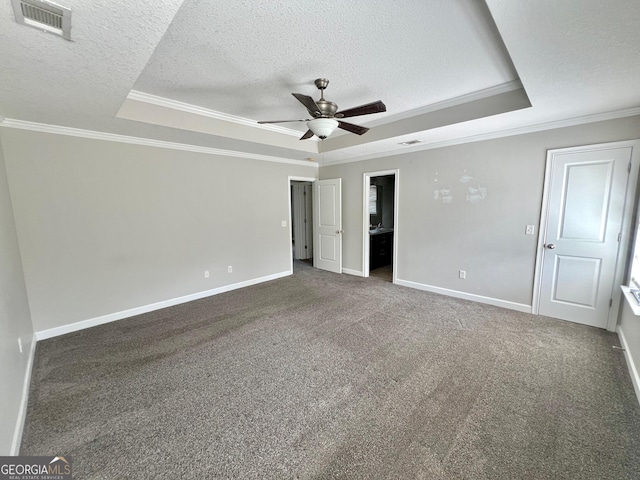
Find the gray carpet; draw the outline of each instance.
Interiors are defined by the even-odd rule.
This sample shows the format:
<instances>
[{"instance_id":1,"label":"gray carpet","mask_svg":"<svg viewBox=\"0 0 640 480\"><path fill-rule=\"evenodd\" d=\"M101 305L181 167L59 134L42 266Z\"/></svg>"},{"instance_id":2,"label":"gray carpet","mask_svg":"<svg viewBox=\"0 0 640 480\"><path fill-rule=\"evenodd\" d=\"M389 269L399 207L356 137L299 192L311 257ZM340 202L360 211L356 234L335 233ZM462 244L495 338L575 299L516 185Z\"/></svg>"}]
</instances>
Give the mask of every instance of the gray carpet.
<instances>
[{"instance_id":1,"label":"gray carpet","mask_svg":"<svg viewBox=\"0 0 640 480\"><path fill-rule=\"evenodd\" d=\"M299 262L293 276L40 342L37 348L21 455L71 455L76 479L219 478L478 479L640 479L640 411L629 376L616 336L606 331L404 288L375 278L364 279L314 270Z\"/></svg>"}]
</instances>

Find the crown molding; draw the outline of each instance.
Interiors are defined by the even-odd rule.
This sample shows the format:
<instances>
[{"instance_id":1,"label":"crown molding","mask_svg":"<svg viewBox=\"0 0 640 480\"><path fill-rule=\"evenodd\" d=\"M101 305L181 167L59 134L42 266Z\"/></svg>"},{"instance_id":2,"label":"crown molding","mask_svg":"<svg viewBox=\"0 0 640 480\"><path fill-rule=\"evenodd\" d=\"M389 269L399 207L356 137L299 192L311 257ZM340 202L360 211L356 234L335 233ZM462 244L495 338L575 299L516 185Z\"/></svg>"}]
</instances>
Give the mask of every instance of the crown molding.
<instances>
[{"instance_id":1,"label":"crown molding","mask_svg":"<svg viewBox=\"0 0 640 480\"><path fill-rule=\"evenodd\" d=\"M127 99L163 107L192 114L252 127L297 137L301 137L301 132L299 131L276 125L266 124L260 124L253 120L247 118L236 116L194 105L154 95L139 91L131 90L127 96ZM319 141L318 139L312 138L313 141Z\"/></svg>"},{"instance_id":2,"label":"crown molding","mask_svg":"<svg viewBox=\"0 0 640 480\"><path fill-rule=\"evenodd\" d=\"M525 126L456 138L441 141L431 142L426 141L413 147L398 148L382 152L346 159L322 162L320 166L325 166L357 162L367 160L378 158L422 151L494 139L568 127L584 124L617 119L633 116L640 115L640 107L636 107L628 109L589 115Z\"/></svg>"},{"instance_id":3,"label":"crown molding","mask_svg":"<svg viewBox=\"0 0 640 480\"><path fill-rule=\"evenodd\" d=\"M0 122L0 127L11 128L60 135L130 144L201 153L212 155L232 157L297 165L318 167L318 163L314 161L308 161L269 156L251 153L241 152L187 144L109 133L41 123L6 118Z\"/></svg>"},{"instance_id":4,"label":"crown molding","mask_svg":"<svg viewBox=\"0 0 640 480\"><path fill-rule=\"evenodd\" d=\"M299 137L301 132L277 125L265 124L259 124L253 120L225 113L151 94L135 90L131 90L127 96L127 99L206 117L284 134L292 136ZM377 120L370 121L367 125L371 128L380 125L402 120L416 116L426 114L494 96L524 88L520 79L484 89L404 112L384 117ZM314 136L311 141L320 142ZM347 134L342 132L338 134Z\"/></svg>"},{"instance_id":5,"label":"crown molding","mask_svg":"<svg viewBox=\"0 0 640 480\"><path fill-rule=\"evenodd\" d=\"M251 159L279 163L316 167L358 162L372 159L422 151L470 143L567 127L640 115L640 107L602 113L525 126L433 142L427 142L411 147L397 148L382 152L333 161L308 161L269 156L166 141L108 133L20 120L0 117L0 127L11 128L92 139L178 150L222 156Z\"/></svg>"},{"instance_id":6,"label":"crown molding","mask_svg":"<svg viewBox=\"0 0 640 480\"><path fill-rule=\"evenodd\" d=\"M394 122L421 115L427 114L454 107L475 101L506 93L524 88L520 80L513 80L513 81L491 87L428 105L396 114L383 117L367 123L367 126L371 128L380 125Z\"/></svg>"}]
</instances>

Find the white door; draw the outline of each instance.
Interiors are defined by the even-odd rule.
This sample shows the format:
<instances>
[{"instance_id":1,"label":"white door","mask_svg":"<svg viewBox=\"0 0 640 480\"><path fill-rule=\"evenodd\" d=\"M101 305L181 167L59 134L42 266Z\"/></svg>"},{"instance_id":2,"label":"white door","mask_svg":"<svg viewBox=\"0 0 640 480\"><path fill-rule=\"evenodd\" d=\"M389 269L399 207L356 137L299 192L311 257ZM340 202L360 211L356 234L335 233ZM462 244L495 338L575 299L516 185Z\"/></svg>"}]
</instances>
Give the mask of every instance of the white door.
<instances>
[{"instance_id":1,"label":"white door","mask_svg":"<svg viewBox=\"0 0 640 480\"><path fill-rule=\"evenodd\" d=\"M314 267L337 273L342 273L342 227L341 204L341 178L314 181L314 211L313 215L314 223L314 253L313 257Z\"/></svg>"},{"instance_id":2,"label":"white door","mask_svg":"<svg viewBox=\"0 0 640 480\"><path fill-rule=\"evenodd\" d=\"M540 277L539 298L539 314L602 328L606 328L614 283L631 158L632 147L600 147L590 149L581 148L574 151L566 150L550 152L547 169L547 213L543 233L542 269Z\"/></svg>"}]
</instances>

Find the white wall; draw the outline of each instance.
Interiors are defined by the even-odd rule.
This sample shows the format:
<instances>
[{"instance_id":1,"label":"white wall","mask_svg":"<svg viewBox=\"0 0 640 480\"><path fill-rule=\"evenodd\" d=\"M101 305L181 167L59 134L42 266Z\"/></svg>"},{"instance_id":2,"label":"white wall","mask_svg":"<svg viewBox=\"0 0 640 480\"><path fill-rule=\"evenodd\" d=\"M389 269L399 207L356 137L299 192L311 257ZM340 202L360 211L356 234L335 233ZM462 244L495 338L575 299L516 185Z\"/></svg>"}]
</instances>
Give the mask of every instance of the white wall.
<instances>
[{"instance_id":1,"label":"white wall","mask_svg":"<svg viewBox=\"0 0 640 480\"><path fill-rule=\"evenodd\" d=\"M396 268L398 279L419 286L483 297L521 309L531 305L537 238L541 208L546 153L548 149L640 138L640 116L509 137L351 163L320 167L320 178L343 178L343 267L355 271L362 271L362 247L364 234L362 223L363 173L399 168L399 176L395 184L399 191L397 229L395 236L398 252ZM471 188L486 188L486 196L473 203ZM525 225L536 225L536 235L525 236ZM443 202L441 189L450 189L451 203ZM466 270L467 280L458 279L458 270Z\"/></svg>"},{"instance_id":2,"label":"white wall","mask_svg":"<svg viewBox=\"0 0 640 480\"><path fill-rule=\"evenodd\" d=\"M622 306L620 316L620 322L618 326L618 333L620 337L622 346L626 349L625 354L629 368L632 381L639 401L640 401L640 378L639 374L640 370L640 306L635 305L635 300L627 288L621 300Z\"/></svg>"},{"instance_id":3,"label":"white wall","mask_svg":"<svg viewBox=\"0 0 640 480\"><path fill-rule=\"evenodd\" d=\"M39 332L226 286L289 272L291 251L289 226L282 227L281 222L288 219L289 175L316 177L317 167L235 158L3 128L0 132L3 144L34 329ZM233 274L226 273L229 265L233 266ZM209 270L210 278L204 278L204 270Z\"/></svg>"},{"instance_id":4,"label":"white wall","mask_svg":"<svg viewBox=\"0 0 640 480\"><path fill-rule=\"evenodd\" d=\"M13 449L18 445L13 445L16 429L21 430L21 425L17 425L17 419L21 417L21 405L25 380L28 376L29 361L32 344L33 332L15 227L6 173L2 144L0 142L0 387L0 456L18 452ZM19 352L18 339L22 340L23 352Z\"/></svg>"}]
</instances>

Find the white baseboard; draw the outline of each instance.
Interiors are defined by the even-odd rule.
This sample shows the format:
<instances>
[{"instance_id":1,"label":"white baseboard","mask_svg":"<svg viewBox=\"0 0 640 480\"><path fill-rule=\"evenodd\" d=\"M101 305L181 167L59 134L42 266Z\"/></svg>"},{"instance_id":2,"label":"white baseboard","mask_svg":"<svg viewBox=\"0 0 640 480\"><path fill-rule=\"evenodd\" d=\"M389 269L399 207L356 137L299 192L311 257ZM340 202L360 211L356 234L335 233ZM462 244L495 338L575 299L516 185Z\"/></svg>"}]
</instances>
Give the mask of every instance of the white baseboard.
<instances>
[{"instance_id":1,"label":"white baseboard","mask_svg":"<svg viewBox=\"0 0 640 480\"><path fill-rule=\"evenodd\" d=\"M29 352L29 356L24 377L21 402L19 407L13 439L10 452L11 457L19 455L23 432L27 411L31 376L35 354L36 344L36 335L34 334L32 338Z\"/></svg>"},{"instance_id":2,"label":"white baseboard","mask_svg":"<svg viewBox=\"0 0 640 480\"><path fill-rule=\"evenodd\" d=\"M43 340L111 322L172 306L215 295L241 288L265 282L291 275L291 271L286 271L270 275L253 279L208 290L143 306L138 307L93 318L36 332L35 335L37 341Z\"/></svg>"},{"instance_id":3,"label":"white baseboard","mask_svg":"<svg viewBox=\"0 0 640 480\"><path fill-rule=\"evenodd\" d=\"M363 277L364 275L362 271L358 271L356 270L343 268L342 271L343 273L356 276Z\"/></svg>"},{"instance_id":4,"label":"white baseboard","mask_svg":"<svg viewBox=\"0 0 640 480\"><path fill-rule=\"evenodd\" d=\"M636 365L630 351L625 337L622 329L620 326L616 329L618 334L622 348L624 348L624 352L631 378L637 398L640 404L640 376L636 367Z\"/></svg>"},{"instance_id":5,"label":"white baseboard","mask_svg":"<svg viewBox=\"0 0 640 480\"><path fill-rule=\"evenodd\" d=\"M443 288L419 283L400 279L396 279L396 284L399 285L449 296L491 305L509 309L527 313L531 313L533 306L477 295Z\"/></svg>"}]
</instances>

